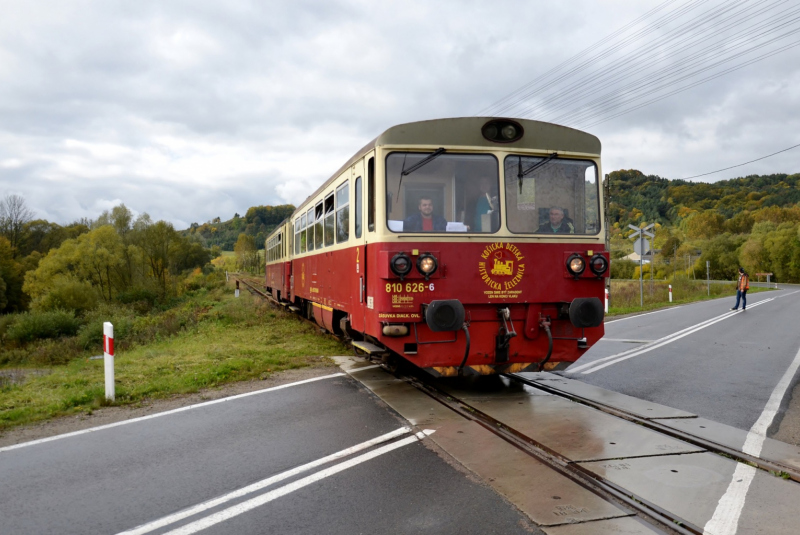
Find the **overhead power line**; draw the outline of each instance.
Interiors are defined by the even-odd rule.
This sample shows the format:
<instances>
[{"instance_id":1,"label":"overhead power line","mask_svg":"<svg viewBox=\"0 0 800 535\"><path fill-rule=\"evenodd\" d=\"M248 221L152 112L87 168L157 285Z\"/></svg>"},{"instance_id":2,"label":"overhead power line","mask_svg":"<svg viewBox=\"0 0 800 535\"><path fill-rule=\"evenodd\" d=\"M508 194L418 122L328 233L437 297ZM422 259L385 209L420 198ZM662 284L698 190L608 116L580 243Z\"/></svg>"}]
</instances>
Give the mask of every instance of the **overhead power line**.
<instances>
[{"instance_id":1,"label":"overhead power line","mask_svg":"<svg viewBox=\"0 0 800 535\"><path fill-rule=\"evenodd\" d=\"M750 163L756 162L795 148L800 147L800 144L798 144L787 148L765 156L746 162L714 171L702 174L689 177L682 178L677 180L688 180L705 176L746 165Z\"/></svg>"},{"instance_id":2,"label":"overhead power line","mask_svg":"<svg viewBox=\"0 0 800 535\"><path fill-rule=\"evenodd\" d=\"M495 115L502 114L548 121L585 129L650 105L793 48L800 43L796 38L800 33L800 11L796 2L789 0L728 1L724 0L667 0L629 23L483 110Z\"/></svg>"}]
</instances>

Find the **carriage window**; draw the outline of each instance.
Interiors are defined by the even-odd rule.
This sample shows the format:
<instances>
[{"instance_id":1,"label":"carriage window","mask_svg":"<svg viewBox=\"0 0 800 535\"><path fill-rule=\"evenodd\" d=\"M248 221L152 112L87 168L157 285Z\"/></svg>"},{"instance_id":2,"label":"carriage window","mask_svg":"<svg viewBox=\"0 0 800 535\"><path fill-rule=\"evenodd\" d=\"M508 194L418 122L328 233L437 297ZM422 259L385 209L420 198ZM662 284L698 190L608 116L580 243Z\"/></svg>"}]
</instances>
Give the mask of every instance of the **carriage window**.
<instances>
[{"instance_id":1,"label":"carriage window","mask_svg":"<svg viewBox=\"0 0 800 535\"><path fill-rule=\"evenodd\" d=\"M296 218L294 228L295 226L295 234L294 251L295 255L300 253L300 242L301 244L300 235L301 229L300 218Z\"/></svg>"},{"instance_id":2,"label":"carriage window","mask_svg":"<svg viewBox=\"0 0 800 535\"><path fill-rule=\"evenodd\" d=\"M508 156L505 160L505 187L507 223L510 232L518 233L597 235L600 231L597 169L593 161L555 158L520 156Z\"/></svg>"},{"instance_id":3,"label":"carriage window","mask_svg":"<svg viewBox=\"0 0 800 535\"><path fill-rule=\"evenodd\" d=\"M315 237L314 241L316 250L323 247L323 222L322 203L318 203L314 209L314 221Z\"/></svg>"},{"instance_id":4,"label":"carriage window","mask_svg":"<svg viewBox=\"0 0 800 535\"><path fill-rule=\"evenodd\" d=\"M355 235L357 239L362 237L362 233L362 185L361 187L362 177L357 177L355 181Z\"/></svg>"},{"instance_id":5,"label":"carriage window","mask_svg":"<svg viewBox=\"0 0 800 535\"><path fill-rule=\"evenodd\" d=\"M341 187L337 189L336 196L336 242L338 243L347 241L349 238L349 227L350 223L349 218L349 181L344 183Z\"/></svg>"},{"instance_id":6,"label":"carriage window","mask_svg":"<svg viewBox=\"0 0 800 535\"><path fill-rule=\"evenodd\" d=\"M324 201L325 221L324 219L325 233L325 246L331 246L334 242L334 235L335 231L334 224L334 195L330 194Z\"/></svg>"},{"instance_id":7,"label":"carriage window","mask_svg":"<svg viewBox=\"0 0 800 535\"><path fill-rule=\"evenodd\" d=\"M314 250L315 246L314 219L314 209L312 208L308 210L306 217L307 227L307 250L310 251Z\"/></svg>"},{"instance_id":8,"label":"carriage window","mask_svg":"<svg viewBox=\"0 0 800 535\"><path fill-rule=\"evenodd\" d=\"M304 254L307 250L307 231L306 227L307 225L306 214L301 215L301 234L300 239L301 237L300 252Z\"/></svg>"},{"instance_id":9,"label":"carriage window","mask_svg":"<svg viewBox=\"0 0 800 535\"><path fill-rule=\"evenodd\" d=\"M442 153L432 158L432 153L415 153L393 152L386 159L386 188L387 224L390 231L397 232L434 232L495 233L500 227L499 185L497 160L492 155L474 155ZM428 157L427 162L414 169L415 165L422 163Z\"/></svg>"}]
</instances>

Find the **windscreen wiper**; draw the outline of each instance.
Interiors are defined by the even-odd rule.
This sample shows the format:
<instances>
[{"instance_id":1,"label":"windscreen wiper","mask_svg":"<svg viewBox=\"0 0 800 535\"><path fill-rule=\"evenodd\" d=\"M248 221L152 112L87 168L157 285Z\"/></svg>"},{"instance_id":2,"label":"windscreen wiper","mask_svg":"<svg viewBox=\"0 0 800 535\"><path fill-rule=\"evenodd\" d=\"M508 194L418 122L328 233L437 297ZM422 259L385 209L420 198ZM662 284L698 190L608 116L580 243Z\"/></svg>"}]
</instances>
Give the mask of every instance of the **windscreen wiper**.
<instances>
[{"instance_id":1,"label":"windscreen wiper","mask_svg":"<svg viewBox=\"0 0 800 535\"><path fill-rule=\"evenodd\" d=\"M543 160L534 164L525 170L522 170L522 166L521 155L519 158L518 170L518 174L519 188L521 194L522 192L523 182L523 178L537 169L543 166L552 160L552 159L557 158L558 154L557 155L556 151Z\"/></svg>"},{"instance_id":2,"label":"windscreen wiper","mask_svg":"<svg viewBox=\"0 0 800 535\"><path fill-rule=\"evenodd\" d=\"M400 179L398 183L398 202L403 177L410 174L425 165L429 163L434 159L445 152L446 152L446 148L440 148L435 151L422 160L406 170L405 167L405 156L403 163L403 170L401 170L401 174Z\"/></svg>"},{"instance_id":3,"label":"windscreen wiper","mask_svg":"<svg viewBox=\"0 0 800 535\"><path fill-rule=\"evenodd\" d=\"M428 156L413 166L406 170L402 171L401 176L408 175L425 165L429 163L440 155L447 151L445 148L439 148Z\"/></svg>"}]
</instances>

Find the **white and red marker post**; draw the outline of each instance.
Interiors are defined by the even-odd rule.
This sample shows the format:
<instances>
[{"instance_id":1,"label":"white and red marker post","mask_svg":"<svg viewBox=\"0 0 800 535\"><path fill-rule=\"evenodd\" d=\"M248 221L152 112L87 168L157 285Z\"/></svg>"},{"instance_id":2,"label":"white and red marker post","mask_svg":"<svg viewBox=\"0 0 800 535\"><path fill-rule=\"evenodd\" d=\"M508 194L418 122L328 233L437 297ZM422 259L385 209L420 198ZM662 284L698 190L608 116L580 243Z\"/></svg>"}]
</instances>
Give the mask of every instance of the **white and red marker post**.
<instances>
[{"instance_id":1,"label":"white and red marker post","mask_svg":"<svg viewBox=\"0 0 800 535\"><path fill-rule=\"evenodd\" d=\"M669 301L671 304L673 300L672 291L672 287L670 283L669 288Z\"/></svg>"},{"instance_id":2,"label":"white and red marker post","mask_svg":"<svg viewBox=\"0 0 800 535\"><path fill-rule=\"evenodd\" d=\"M104 356L105 386L105 398L113 402L115 400L115 389L114 366L114 332L112 323L108 322L104 322L103 326Z\"/></svg>"},{"instance_id":3,"label":"white and red marker post","mask_svg":"<svg viewBox=\"0 0 800 535\"><path fill-rule=\"evenodd\" d=\"M607 288L605 288L605 306L604 306L606 315L608 313L609 305L609 289Z\"/></svg>"}]
</instances>

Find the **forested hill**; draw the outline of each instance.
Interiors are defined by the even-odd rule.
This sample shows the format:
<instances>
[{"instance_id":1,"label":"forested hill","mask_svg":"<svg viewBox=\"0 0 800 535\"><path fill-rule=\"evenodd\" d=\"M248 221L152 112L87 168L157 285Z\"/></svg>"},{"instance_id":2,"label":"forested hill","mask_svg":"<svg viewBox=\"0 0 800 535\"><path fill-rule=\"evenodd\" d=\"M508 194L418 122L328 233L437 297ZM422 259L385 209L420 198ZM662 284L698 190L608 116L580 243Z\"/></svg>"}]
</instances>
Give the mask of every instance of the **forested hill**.
<instances>
[{"instance_id":1,"label":"forested hill","mask_svg":"<svg viewBox=\"0 0 800 535\"><path fill-rule=\"evenodd\" d=\"M274 206L255 206L248 209L243 218L237 212L231 220L223 221L218 217L203 224L193 223L188 230L182 231L182 235L198 235L203 237L207 246L217 245L223 250L232 251L241 233L253 237L256 245L259 249L263 249L266 237L278 224L293 213L295 207L289 204Z\"/></svg>"},{"instance_id":2,"label":"forested hill","mask_svg":"<svg viewBox=\"0 0 800 535\"><path fill-rule=\"evenodd\" d=\"M761 176L755 175L712 183L665 179L655 175L645 175L637 170L620 170L609 173L611 200L609 209L610 223L618 228L625 228L629 224L658 222L663 226L678 226L690 216L711 210L728 221L747 224L746 220L756 212L772 207L790 208L800 202L800 174L777 174ZM749 228L730 228L729 231L738 233L749 232Z\"/></svg>"}]
</instances>

